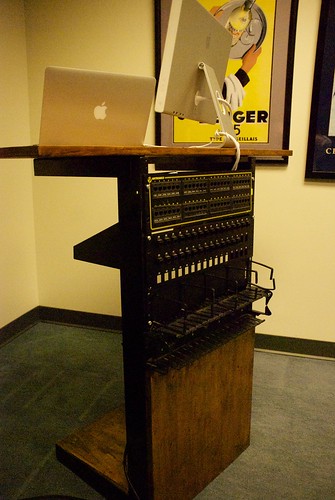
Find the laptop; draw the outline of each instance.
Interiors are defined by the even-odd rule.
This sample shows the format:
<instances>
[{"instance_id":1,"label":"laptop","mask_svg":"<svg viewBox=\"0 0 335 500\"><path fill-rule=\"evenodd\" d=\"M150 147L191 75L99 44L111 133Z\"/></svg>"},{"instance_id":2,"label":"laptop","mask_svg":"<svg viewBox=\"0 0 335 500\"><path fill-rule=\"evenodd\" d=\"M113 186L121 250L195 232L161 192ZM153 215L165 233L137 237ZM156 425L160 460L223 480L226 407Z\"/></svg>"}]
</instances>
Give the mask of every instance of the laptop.
<instances>
[{"instance_id":1,"label":"laptop","mask_svg":"<svg viewBox=\"0 0 335 500\"><path fill-rule=\"evenodd\" d=\"M149 117L155 93L155 78L59 67L46 67L45 74L39 145L45 146L142 146L144 141Z\"/></svg>"}]
</instances>

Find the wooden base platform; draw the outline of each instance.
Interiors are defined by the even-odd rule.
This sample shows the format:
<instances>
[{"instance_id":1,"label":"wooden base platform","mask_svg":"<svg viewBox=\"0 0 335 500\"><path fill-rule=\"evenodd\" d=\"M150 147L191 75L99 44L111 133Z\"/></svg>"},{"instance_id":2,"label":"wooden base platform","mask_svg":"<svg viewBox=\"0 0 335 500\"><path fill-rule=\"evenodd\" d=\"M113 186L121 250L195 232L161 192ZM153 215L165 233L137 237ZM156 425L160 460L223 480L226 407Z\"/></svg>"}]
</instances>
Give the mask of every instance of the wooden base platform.
<instances>
[{"instance_id":1,"label":"wooden base platform","mask_svg":"<svg viewBox=\"0 0 335 500\"><path fill-rule=\"evenodd\" d=\"M87 483L106 498L123 499L128 497L128 485L123 466L123 458L126 442L126 433L124 408L120 408L105 415L91 424L83 428L76 431L56 444L56 453L58 460L66 466Z\"/></svg>"},{"instance_id":2,"label":"wooden base platform","mask_svg":"<svg viewBox=\"0 0 335 500\"><path fill-rule=\"evenodd\" d=\"M239 335L229 337L218 347L179 369L171 369L165 374L147 371L147 409L150 423L147 434L150 445L148 452L149 474L147 484L151 485L150 500L190 500L231 463L248 447L250 440L254 330L250 329ZM87 427L77 431L57 444L57 456L60 461L107 498L127 498L128 486L123 467L123 456L126 443L124 412L120 409L107 414Z\"/></svg>"}]
</instances>

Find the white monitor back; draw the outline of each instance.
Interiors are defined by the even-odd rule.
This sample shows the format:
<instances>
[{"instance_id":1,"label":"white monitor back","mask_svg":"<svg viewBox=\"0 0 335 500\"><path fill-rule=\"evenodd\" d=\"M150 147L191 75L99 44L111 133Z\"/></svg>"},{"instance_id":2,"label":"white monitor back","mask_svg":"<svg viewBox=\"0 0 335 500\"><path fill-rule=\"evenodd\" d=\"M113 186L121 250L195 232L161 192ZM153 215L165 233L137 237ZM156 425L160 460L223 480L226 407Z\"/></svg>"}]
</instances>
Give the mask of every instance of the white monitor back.
<instances>
[{"instance_id":1,"label":"white monitor back","mask_svg":"<svg viewBox=\"0 0 335 500\"><path fill-rule=\"evenodd\" d=\"M215 110L204 73L198 67L199 63L203 62L214 70L222 92L231 45L231 36L225 28L200 4L195 0L173 0L171 8L156 98L155 111L208 123L215 123L217 119L217 114Z\"/></svg>"}]
</instances>

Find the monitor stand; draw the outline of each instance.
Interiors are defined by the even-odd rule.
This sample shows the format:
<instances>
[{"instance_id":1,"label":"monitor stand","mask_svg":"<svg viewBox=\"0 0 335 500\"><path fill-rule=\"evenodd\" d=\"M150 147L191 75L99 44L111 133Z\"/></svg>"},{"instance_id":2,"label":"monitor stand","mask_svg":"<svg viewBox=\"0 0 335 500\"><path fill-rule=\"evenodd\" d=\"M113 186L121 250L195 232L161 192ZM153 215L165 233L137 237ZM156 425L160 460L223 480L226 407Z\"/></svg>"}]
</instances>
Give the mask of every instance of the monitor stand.
<instances>
[{"instance_id":1,"label":"monitor stand","mask_svg":"<svg viewBox=\"0 0 335 500\"><path fill-rule=\"evenodd\" d=\"M200 70L204 71L207 83L209 88L212 101L216 111L221 130L217 132L218 140L221 136L223 142L222 147L235 147L237 151L237 161L235 162L236 168L240 157L239 152L240 147L235 134L233 126L230 107L227 101L223 98L222 91L218 82L214 69L210 66L203 62L200 62L198 66ZM220 146L216 143L212 143L217 147Z\"/></svg>"}]
</instances>

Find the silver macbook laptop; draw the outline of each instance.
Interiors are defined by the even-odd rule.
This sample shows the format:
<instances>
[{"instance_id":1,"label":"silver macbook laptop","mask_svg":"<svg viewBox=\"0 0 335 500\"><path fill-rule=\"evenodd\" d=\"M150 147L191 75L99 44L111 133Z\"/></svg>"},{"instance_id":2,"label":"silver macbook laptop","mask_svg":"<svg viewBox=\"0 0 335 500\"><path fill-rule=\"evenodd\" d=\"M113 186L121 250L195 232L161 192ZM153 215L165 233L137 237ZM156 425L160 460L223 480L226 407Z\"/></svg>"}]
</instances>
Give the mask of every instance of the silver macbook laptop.
<instances>
[{"instance_id":1,"label":"silver macbook laptop","mask_svg":"<svg viewBox=\"0 0 335 500\"><path fill-rule=\"evenodd\" d=\"M44 89L43 98L39 144L46 146L138 146L143 145L155 90L155 79L151 77L134 76L96 71L56 67L48 67L45 71Z\"/></svg>"}]
</instances>

